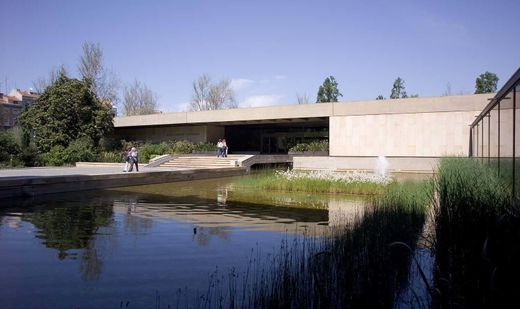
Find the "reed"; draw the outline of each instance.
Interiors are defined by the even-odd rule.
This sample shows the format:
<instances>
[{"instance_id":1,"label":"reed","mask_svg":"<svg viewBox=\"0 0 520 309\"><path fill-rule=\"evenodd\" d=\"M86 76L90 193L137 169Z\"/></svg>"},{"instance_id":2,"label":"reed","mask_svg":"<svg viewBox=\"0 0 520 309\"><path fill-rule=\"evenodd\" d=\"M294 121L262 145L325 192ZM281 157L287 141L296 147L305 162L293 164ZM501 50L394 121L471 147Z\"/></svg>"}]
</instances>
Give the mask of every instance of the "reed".
<instances>
[{"instance_id":1,"label":"reed","mask_svg":"<svg viewBox=\"0 0 520 309\"><path fill-rule=\"evenodd\" d=\"M520 285L516 283L520 269L515 261L520 260L520 222L517 208L512 200L509 185L500 178L495 168L475 160L464 158L443 158L441 162L435 182L435 190L438 194L434 201L435 227L435 251L438 270L435 275L435 283L440 293L436 302L438 306L449 307L457 306L470 307L501 307L507 299L514 300L514 294L520 292Z\"/></svg>"},{"instance_id":2,"label":"reed","mask_svg":"<svg viewBox=\"0 0 520 309\"><path fill-rule=\"evenodd\" d=\"M234 270L230 271L229 284L220 286L228 292L207 291L205 295L197 298L206 300L217 295L225 296L215 298L207 303L208 307L214 306L233 308L316 308L339 307L348 308L371 307L391 307L401 293L408 285L411 254L422 231L432 186L428 183L417 183L407 182L400 184L394 183L386 188L381 196L374 198L370 209L363 218L347 228L339 230L327 237L305 237L283 242L275 255L267 257L258 256L250 259L248 268L241 272ZM390 245L397 241L407 244L410 250L403 250Z\"/></svg>"},{"instance_id":3,"label":"reed","mask_svg":"<svg viewBox=\"0 0 520 309\"><path fill-rule=\"evenodd\" d=\"M409 303L413 307L439 307L500 308L516 303L520 290L518 279L520 275L520 210L511 196L508 184L501 179L494 168L471 159L463 158L446 158L441 160L437 176L429 181L382 184L379 194L371 196L370 206L363 218L327 237L307 237L284 242L274 256L251 258L247 271L239 272L232 270L228 292L207 292L214 298L203 307L253 308L350 308L395 307L402 303ZM424 234L426 218L430 212L433 216L433 230L430 249L434 256L432 260L433 279L429 279L414 259L419 241ZM428 292L416 295L410 282L412 275L420 277ZM276 182L275 176L267 174L253 181L251 185ZM413 267L418 267L418 271L412 272Z\"/></svg>"}]
</instances>

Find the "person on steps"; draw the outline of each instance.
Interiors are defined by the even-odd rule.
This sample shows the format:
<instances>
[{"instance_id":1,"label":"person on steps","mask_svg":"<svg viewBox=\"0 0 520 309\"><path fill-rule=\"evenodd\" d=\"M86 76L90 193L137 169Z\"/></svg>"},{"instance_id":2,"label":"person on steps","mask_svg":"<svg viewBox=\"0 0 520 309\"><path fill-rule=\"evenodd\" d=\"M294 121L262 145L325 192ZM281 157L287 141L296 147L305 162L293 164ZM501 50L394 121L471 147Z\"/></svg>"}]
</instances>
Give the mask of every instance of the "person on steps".
<instances>
[{"instance_id":1,"label":"person on steps","mask_svg":"<svg viewBox=\"0 0 520 309\"><path fill-rule=\"evenodd\" d=\"M219 140L217 144L217 158L219 158L223 153L222 154L223 146L222 139L219 139Z\"/></svg>"},{"instance_id":2,"label":"person on steps","mask_svg":"<svg viewBox=\"0 0 520 309\"><path fill-rule=\"evenodd\" d=\"M223 139L222 142L222 155L223 157L227 157L228 149L226 141L226 139Z\"/></svg>"}]
</instances>

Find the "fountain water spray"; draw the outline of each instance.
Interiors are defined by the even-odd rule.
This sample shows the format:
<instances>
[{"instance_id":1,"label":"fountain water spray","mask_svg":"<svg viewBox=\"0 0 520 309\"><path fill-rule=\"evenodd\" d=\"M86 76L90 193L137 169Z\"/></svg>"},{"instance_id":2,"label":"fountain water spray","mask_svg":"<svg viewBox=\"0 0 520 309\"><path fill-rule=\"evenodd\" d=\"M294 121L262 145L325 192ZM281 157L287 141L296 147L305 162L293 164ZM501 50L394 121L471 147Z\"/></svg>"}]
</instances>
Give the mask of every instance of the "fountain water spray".
<instances>
[{"instance_id":1,"label":"fountain water spray","mask_svg":"<svg viewBox=\"0 0 520 309\"><path fill-rule=\"evenodd\" d=\"M376 164L376 168L375 173L385 178L389 164L387 159L383 156L378 156Z\"/></svg>"}]
</instances>

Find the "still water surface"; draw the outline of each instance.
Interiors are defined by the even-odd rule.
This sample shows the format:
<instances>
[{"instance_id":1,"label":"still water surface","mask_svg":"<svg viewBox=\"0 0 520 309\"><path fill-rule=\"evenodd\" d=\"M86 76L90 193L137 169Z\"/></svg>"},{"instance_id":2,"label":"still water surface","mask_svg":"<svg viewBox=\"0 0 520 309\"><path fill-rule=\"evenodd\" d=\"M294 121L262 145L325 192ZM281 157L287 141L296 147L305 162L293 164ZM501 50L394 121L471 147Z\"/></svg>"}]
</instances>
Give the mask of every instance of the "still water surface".
<instances>
[{"instance_id":1,"label":"still water surface","mask_svg":"<svg viewBox=\"0 0 520 309\"><path fill-rule=\"evenodd\" d=\"M234 185L235 178L121 188L113 190L54 195L39 199L12 201L3 201L0 210L0 306L9 308L42 307L54 308L61 307L118 307L123 303L135 308L170 304L173 308L180 299L190 298L207 291L210 274L226 274L233 268L240 270L250 267L250 257L266 256L276 253L282 242L304 237L319 237L359 216L364 207L361 199L342 196L295 194L238 189Z\"/></svg>"}]
</instances>

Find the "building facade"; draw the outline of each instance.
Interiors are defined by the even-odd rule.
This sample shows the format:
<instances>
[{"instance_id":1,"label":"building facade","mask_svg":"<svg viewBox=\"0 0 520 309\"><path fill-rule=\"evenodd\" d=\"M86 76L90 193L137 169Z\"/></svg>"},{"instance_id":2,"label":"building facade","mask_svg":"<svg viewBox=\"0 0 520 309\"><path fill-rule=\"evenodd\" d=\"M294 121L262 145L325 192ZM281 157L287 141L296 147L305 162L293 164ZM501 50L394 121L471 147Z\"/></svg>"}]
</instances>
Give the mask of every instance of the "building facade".
<instances>
[{"instance_id":1,"label":"building facade","mask_svg":"<svg viewBox=\"0 0 520 309\"><path fill-rule=\"evenodd\" d=\"M494 94L473 95L434 97L295 105L194 112L170 113L115 118L115 127L118 137L128 140L137 140L154 143L163 141L184 140L215 143L220 138L226 138L231 152L240 153L258 153L262 154L287 153L288 149L296 143L324 139L329 140L329 156L325 158L303 158L294 163L313 169L325 168L330 169L367 169L373 165L374 158L385 156L396 169L406 170L407 166L411 169L428 170L441 156L452 155L469 156L469 126Z\"/></svg>"},{"instance_id":2,"label":"building facade","mask_svg":"<svg viewBox=\"0 0 520 309\"><path fill-rule=\"evenodd\" d=\"M10 128L15 125L20 114L24 109L29 107L34 104L39 96L39 94L34 92L29 92L18 89L14 89L7 95L0 93L0 129L5 130Z\"/></svg>"}]
</instances>

